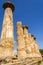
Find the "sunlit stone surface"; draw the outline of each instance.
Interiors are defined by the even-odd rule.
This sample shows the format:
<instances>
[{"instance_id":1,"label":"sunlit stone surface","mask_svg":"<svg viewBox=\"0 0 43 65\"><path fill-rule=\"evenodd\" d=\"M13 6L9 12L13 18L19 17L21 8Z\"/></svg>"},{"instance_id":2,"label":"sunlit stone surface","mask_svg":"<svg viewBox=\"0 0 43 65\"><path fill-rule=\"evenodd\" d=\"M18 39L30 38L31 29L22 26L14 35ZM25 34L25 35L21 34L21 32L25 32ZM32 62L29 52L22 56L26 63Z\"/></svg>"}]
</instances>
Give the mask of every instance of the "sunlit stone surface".
<instances>
[{"instance_id":1,"label":"sunlit stone surface","mask_svg":"<svg viewBox=\"0 0 43 65\"><path fill-rule=\"evenodd\" d=\"M18 47L17 45L18 49L18 58L23 60L24 59L26 58L26 54L25 47L25 42L23 33L22 22L17 22L17 43Z\"/></svg>"},{"instance_id":2,"label":"sunlit stone surface","mask_svg":"<svg viewBox=\"0 0 43 65\"><path fill-rule=\"evenodd\" d=\"M42 59L41 54L40 54L38 46L34 36L28 33L28 27L26 26L22 26L22 22L17 22L17 26L16 31L17 39L16 43L17 41L17 55L15 55L14 50L14 36L13 23L13 18L12 13L14 10L14 5L10 2L6 2L6 4L5 2L3 6L5 10L5 11L3 23L2 27L2 31L0 43L0 65L37 65L38 61L41 61Z\"/></svg>"},{"instance_id":3,"label":"sunlit stone surface","mask_svg":"<svg viewBox=\"0 0 43 65\"><path fill-rule=\"evenodd\" d=\"M27 57L41 57L41 55L39 51L38 46L36 40L34 36L28 33L28 26L25 26L23 27L24 33L25 45L26 47Z\"/></svg>"},{"instance_id":4,"label":"sunlit stone surface","mask_svg":"<svg viewBox=\"0 0 43 65\"><path fill-rule=\"evenodd\" d=\"M2 30L1 39L2 45L0 49L1 50L3 51L0 51L0 57L2 56L5 57L9 56L8 57L10 56L14 56L14 34L13 30L14 32L13 27L13 23L12 10L10 7L7 7L5 10L4 18L3 23Z\"/></svg>"}]
</instances>

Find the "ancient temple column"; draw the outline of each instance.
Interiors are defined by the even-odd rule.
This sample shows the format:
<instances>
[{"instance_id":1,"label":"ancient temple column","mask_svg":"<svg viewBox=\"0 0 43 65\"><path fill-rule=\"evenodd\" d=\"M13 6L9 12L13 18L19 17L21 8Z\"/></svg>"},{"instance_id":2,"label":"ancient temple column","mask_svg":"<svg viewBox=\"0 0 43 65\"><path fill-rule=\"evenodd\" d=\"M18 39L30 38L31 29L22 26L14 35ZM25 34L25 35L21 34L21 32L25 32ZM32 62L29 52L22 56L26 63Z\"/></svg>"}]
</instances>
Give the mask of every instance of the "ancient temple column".
<instances>
[{"instance_id":1,"label":"ancient temple column","mask_svg":"<svg viewBox=\"0 0 43 65\"><path fill-rule=\"evenodd\" d=\"M17 47L18 51L18 59L21 59L22 60L26 58L25 46L25 42L23 33L22 22L17 22L17 45L18 49Z\"/></svg>"},{"instance_id":2,"label":"ancient temple column","mask_svg":"<svg viewBox=\"0 0 43 65\"><path fill-rule=\"evenodd\" d=\"M30 40L31 40L31 44L32 52L33 56L31 57L41 57L41 55L39 51L38 45L36 41L36 37L35 39L34 35L31 35Z\"/></svg>"},{"instance_id":3,"label":"ancient temple column","mask_svg":"<svg viewBox=\"0 0 43 65\"><path fill-rule=\"evenodd\" d=\"M10 56L14 56L14 35L13 22L13 18L12 13L14 10L14 5L10 2L5 2L3 5L3 7L5 10L3 23L2 30L1 41L2 39L2 45L3 45L5 49L4 50L4 54L3 54L5 57Z\"/></svg>"},{"instance_id":4,"label":"ancient temple column","mask_svg":"<svg viewBox=\"0 0 43 65\"><path fill-rule=\"evenodd\" d=\"M39 51L38 47L36 43L35 37L32 36L34 35L29 34L28 31L28 27L27 26L23 26L23 30L24 34L25 44L27 56L28 57L32 58L33 57L41 57L41 55Z\"/></svg>"},{"instance_id":5,"label":"ancient temple column","mask_svg":"<svg viewBox=\"0 0 43 65\"><path fill-rule=\"evenodd\" d=\"M31 53L30 43L28 42L30 42L28 38L29 38L28 33L28 26L23 26L23 31L25 42L26 52L27 54Z\"/></svg>"}]
</instances>

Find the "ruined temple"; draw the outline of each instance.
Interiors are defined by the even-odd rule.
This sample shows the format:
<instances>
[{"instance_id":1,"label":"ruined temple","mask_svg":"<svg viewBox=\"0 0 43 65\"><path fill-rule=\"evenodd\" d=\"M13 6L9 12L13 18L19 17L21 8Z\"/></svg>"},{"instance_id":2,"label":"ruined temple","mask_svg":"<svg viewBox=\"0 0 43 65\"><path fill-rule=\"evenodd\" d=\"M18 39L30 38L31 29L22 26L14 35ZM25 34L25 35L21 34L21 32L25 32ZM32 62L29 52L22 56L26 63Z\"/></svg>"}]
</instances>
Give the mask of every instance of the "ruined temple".
<instances>
[{"instance_id":1,"label":"ruined temple","mask_svg":"<svg viewBox=\"0 0 43 65\"><path fill-rule=\"evenodd\" d=\"M10 2L5 2L3 5L3 7L5 10L3 22L2 29L1 37L0 44L0 65L14 65L12 64L19 65L24 65L25 63L25 65L29 64L30 60L31 62L34 61L38 61L42 59L41 55L39 51L38 45L36 41L36 37L35 39L34 35L32 35L32 34L28 32L28 26L26 26L22 25L22 22L20 21L17 22L16 28L17 42L16 40L17 44L17 55L15 55L14 50L14 34L13 21L13 15L12 14L15 9L15 6Z\"/></svg>"}]
</instances>

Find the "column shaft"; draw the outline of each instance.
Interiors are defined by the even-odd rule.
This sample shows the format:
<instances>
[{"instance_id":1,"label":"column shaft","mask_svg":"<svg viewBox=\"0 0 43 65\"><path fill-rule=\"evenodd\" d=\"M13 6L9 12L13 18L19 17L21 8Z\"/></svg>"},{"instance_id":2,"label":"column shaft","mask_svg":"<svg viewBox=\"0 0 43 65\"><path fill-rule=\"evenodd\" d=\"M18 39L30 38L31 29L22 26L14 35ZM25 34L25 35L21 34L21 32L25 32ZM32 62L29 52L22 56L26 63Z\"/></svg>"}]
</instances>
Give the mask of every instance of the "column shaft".
<instances>
[{"instance_id":1,"label":"column shaft","mask_svg":"<svg viewBox=\"0 0 43 65\"><path fill-rule=\"evenodd\" d=\"M23 32L22 23L21 22L17 22L17 39L18 51L18 58L21 59L25 59L26 57L25 46L25 42Z\"/></svg>"},{"instance_id":2,"label":"column shaft","mask_svg":"<svg viewBox=\"0 0 43 65\"><path fill-rule=\"evenodd\" d=\"M1 38L2 44L4 47L3 56L7 57L8 56L14 56L14 36L13 23L12 10L12 9L8 7L8 8L5 9L4 20L3 20L2 33Z\"/></svg>"},{"instance_id":3,"label":"column shaft","mask_svg":"<svg viewBox=\"0 0 43 65\"><path fill-rule=\"evenodd\" d=\"M28 27L26 26L23 27L24 33L25 45L26 49L27 57L31 57L29 58L34 57L41 57L41 55L38 48L36 41L32 35L28 33Z\"/></svg>"}]
</instances>

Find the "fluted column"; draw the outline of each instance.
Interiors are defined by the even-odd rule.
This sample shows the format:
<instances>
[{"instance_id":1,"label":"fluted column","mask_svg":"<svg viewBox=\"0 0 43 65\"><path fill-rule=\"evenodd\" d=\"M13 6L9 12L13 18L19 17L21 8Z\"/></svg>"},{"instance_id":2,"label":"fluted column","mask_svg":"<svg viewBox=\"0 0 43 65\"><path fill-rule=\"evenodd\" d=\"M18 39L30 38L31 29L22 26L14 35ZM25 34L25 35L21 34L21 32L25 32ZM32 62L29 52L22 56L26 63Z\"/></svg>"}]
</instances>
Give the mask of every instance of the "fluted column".
<instances>
[{"instance_id":1,"label":"fluted column","mask_svg":"<svg viewBox=\"0 0 43 65\"><path fill-rule=\"evenodd\" d=\"M28 35L28 26L23 26L23 29L25 42L26 51L27 55L31 53L32 51L32 50L30 46L31 43L30 42L29 36L32 37L30 36L32 35Z\"/></svg>"},{"instance_id":2,"label":"fluted column","mask_svg":"<svg viewBox=\"0 0 43 65\"><path fill-rule=\"evenodd\" d=\"M26 57L25 46L25 42L23 33L22 22L17 22L17 39L18 51L18 58L21 59L25 59Z\"/></svg>"},{"instance_id":3,"label":"fluted column","mask_svg":"<svg viewBox=\"0 0 43 65\"><path fill-rule=\"evenodd\" d=\"M4 47L4 51L3 49L4 54L3 54L5 57L10 56L14 56L14 35L13 22L13 18L12 13L14 10L14 5L10 2L5 2L3 5L3 7L5 10L3 23L2 29L2 33L1 38L2 44Z\"/></svg>"},{"instance_id":4,"label":"fluted column","mask_svg":"<svg viewBox=\"0 0 43 65\"><path fill-rule=\"evenodd\" d=\"M29 58L34 57L41 57L41 55L39 51L38 46L36 43L35 37L32 35L28 33L28 26L23 26L24 37L25 41L25 45L27 56L27 57L31 57Z\"/></svg>"},{"instance_id":5,"label":"fluted column","mask_svg":"<svg viewBox=\"0 0 43 65\"><path fill-rule=\"evenodd\" d=\"M36 39L33 34L32 36L31 34L30 41L31 39L30 43L32 43L30 45L32 49L32 54L31 52L32 57L41 57L41 55L39 51L38 45L36 41Z\"/></svg>"}]
</instances>

